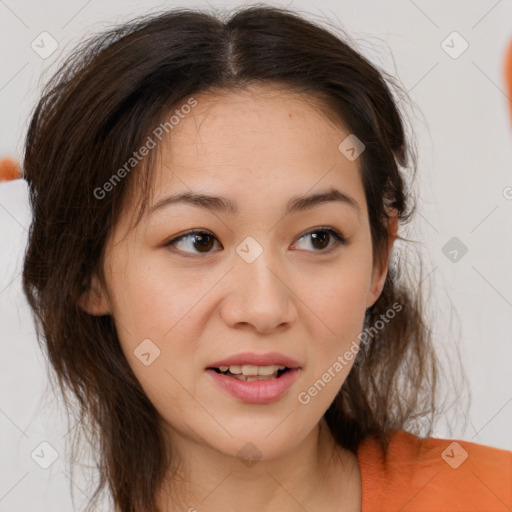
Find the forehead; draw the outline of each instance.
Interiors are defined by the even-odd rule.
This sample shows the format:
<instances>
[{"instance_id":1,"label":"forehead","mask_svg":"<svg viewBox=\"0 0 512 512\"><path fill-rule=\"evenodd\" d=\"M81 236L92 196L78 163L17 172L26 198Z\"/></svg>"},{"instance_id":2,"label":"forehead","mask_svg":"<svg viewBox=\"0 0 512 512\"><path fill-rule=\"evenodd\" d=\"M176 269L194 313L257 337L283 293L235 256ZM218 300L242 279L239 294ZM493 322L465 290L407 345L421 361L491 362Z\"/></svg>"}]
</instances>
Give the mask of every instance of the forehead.
<instances>
[{"instance_id":1,"label":"forehead","mask_svg":"<svg viewBox=\"0 0 512 512\"><path fill-rule=\"evenodd\" d=\"M307 94L277 86L256 84L247 86L241 90L214 90L195 96L196 105L187 113L180 116L162 145L166 157L174 156L182 156L183 151L192 152L197 156L221 147L224 154L227 147L232 154L254 148L259 148L259 154L265 155L273 149L277 152L282 144L282 152L290 148L283 145L289 142L296 143L300 140L304 143L304 150L318 144L318 139L322 138L324 144L329 144L332 140L325 140L325 136L336 132L335 139L339 138L340 131L346 131L340 120L334 125L334 116L320 100ZM299 154L300 148L295 150ZM255 151L251 151L254 157Z\"/></svg>"},{"instance_id":2,"label":"forehead","mask_svg":"<svg viewBox=\"0 0 512 512\"><path fill-rule=\"evenodd\" d=\"M158 161L152 173L152 204L156 202L160 194L173 188L201 183L207 190L212 186L227 186L241 190L249 186L255 191L267 185L286 189L295 188L294 193L304 193L324 176L343 182L350 188L359 188L360 182L358 161L349 161L338 149L339 145L350 133L341 121L334 123L334 113L327 117L328 109L317 98L280 87L265 85L251 85L239 91L213 91L193 96L196 104L185 113L179 113L179 107L173 108L171 115L178 110L172 130L162 140L158 148Z\"/></svg>"}]
</instances>

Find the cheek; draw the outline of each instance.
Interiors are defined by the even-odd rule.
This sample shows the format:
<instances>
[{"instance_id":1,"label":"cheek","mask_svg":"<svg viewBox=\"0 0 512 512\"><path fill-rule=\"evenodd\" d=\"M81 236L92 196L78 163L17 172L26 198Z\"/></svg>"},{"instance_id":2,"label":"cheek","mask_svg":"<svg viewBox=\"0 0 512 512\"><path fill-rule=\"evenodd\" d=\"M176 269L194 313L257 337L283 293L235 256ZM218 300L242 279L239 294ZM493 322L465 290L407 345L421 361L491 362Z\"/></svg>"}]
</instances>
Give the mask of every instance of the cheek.
<instances>
[{"instance_id":1,"label":"cheek","mask_svg":"<svg viewBox=\"0 0 512 512\"><path fill-rule=\"evenodd\" d=\"M198 366L197 354L199 349L197 340L201 339L201 325L197 318L198 312L204 316L205 291L213 287L217 278L211 274L192 279L193 273L190 269L186 271L177 271L161 264L161 260L137 259L133 254L127 262L119 262L117 268L124 270L111 274L111 282L113 306L113 314L121 347L129 365L151 401L160 409L160 404L164 411L167 404L172 403L179 409L186 406L190 399L184 388L194 395L198 375L194 373Z\"/></svg>"},{"instance_id":2,"label":"cheek","mask_svg":"<svg viewBox=\"0 0 512 512\"><path fill-rule=\"evenodd\" d=\"M333 336L339 339L360 328L365 313L371 278L371 260L366 251L348 251L340 256L340 261L328 268L323 268L314 272L305 272L300 282L301 289L300 293L305 304L311 312L316 314L323 325L318 328L316 337L326 337Z\"/></svg>"},{"instance_id":3,"label":"cheek","mask_svg":"<svg viewBox=\"0 0 512 512\"><path fill-rule=\"evenodd\" d=\"M308 360L312 362L308 376L312 384L319 378L325 383L329 383L319 400L327 406L343 383L352 367L360 342L359 336L363 327L371 276L371 261L366 252L362 252L346 258L343 263L329 271L315 276L308 275L308 280L302 281L302 293L305 305L303 309L305 316L303 320L311 341L308 347ZM330 369L330 376L324 373Z\"/></svg>"},{"instance_id":4,"label":"cheek","mask_svg":"<svg viewBox=\"0 0 512 512\"><path fill-rule=\"evenodd\" d=\"M162 265L161 258L132 258L122 271L112 277L113 288L114 316L119 323L121 330L125 331L132 343L148 338L154 339L157 344L168 338L175 337L175 333L179 331L186 322L187 318L193 315L195 306L204 298L205 290L213 286L215 280L210 276L194 274L191 270L181 271Z\"/></svg>"},{"instance_id":5,"label":"cheek","mask_svg":"<svg viewBox=\"0 0 512 512\"><path fill-rule=\"evenodd\" d=\"M197 395L197 359L193 356L198 353L196 340L199 336L194 333L195 325L190 319L195 297L201 294L184 293L184 284L174 279L171 274L164 276L155 268L143 272L135 266L127 269L126 275L118 277L114 316L117 332L122 350L128 363L148 398L160 414L168 421L180 423L179 417L188 415L193 408L193 402L189 397Z\"/></svg>"}]
</instances>

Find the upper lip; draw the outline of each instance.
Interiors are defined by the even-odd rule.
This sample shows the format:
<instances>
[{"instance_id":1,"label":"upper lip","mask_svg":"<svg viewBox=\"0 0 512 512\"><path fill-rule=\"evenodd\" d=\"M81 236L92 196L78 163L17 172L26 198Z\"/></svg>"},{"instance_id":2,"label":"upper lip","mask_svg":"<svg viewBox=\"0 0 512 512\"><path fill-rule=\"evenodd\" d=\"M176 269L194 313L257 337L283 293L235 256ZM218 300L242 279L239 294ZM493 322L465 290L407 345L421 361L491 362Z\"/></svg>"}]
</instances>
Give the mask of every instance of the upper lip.
<instances>
[{"instance_id":1,"label":"upper lip","mask_svg":"<svg viewBox=\"0 0 512 512\"><path fill-rule=\"evenodd\" d=\"M214 362L207 367L210 368L219 368L220 366L241 365L268 366L272 365L283 366L290 368L300 368L300 364L295 360L285 355L275 352L260 353L248 352L244 352L242 353L234 354L224 359Z\"/></svg>"}]
</instances>

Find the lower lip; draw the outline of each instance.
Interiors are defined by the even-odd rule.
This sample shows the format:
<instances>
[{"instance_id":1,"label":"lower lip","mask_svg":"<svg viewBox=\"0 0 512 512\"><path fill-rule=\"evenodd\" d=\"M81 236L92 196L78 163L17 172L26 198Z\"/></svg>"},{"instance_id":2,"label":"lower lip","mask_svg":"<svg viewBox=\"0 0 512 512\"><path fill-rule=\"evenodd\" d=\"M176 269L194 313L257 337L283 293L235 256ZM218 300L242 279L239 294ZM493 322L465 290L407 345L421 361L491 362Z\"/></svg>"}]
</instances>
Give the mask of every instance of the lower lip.
<instances>
[{"instance_id":1,"label":"lower lip","mask_svg":"<svg viewBox=\"0 0 512 512\"><path fill-rule=\"evenodd\" d=\"M284 394L291 386L297 377L299 369L291 369L277 378L265 380L244 381L218 373L212 369L207 369L207 373L211 376L219 387L235 398L247 403L258 404L265 404L273 402L281 398Z\"/></svg>"}]
</instances>

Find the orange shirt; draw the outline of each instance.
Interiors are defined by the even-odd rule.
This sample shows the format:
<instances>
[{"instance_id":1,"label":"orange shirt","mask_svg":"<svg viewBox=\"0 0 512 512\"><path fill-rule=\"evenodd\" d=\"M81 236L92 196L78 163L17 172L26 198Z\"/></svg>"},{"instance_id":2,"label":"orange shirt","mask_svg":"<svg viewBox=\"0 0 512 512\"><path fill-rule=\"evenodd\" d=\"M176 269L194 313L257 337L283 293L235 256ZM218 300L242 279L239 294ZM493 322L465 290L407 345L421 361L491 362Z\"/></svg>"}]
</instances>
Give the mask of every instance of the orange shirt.
<instances>
[{"instance_id":1,"label":"orange shirt","mask_svg":"<svg viewBox=\"0 0 512 512\"><path fill-rule=\"evenodd\" d=\"M395 431L392 436L386 460L374 436L369 436L360 443L357 452L361 474L362 486L362 512L512 512L512 452L461 440L430 438L420 438L405 431Z\"/></svg>"}]
</instances>

